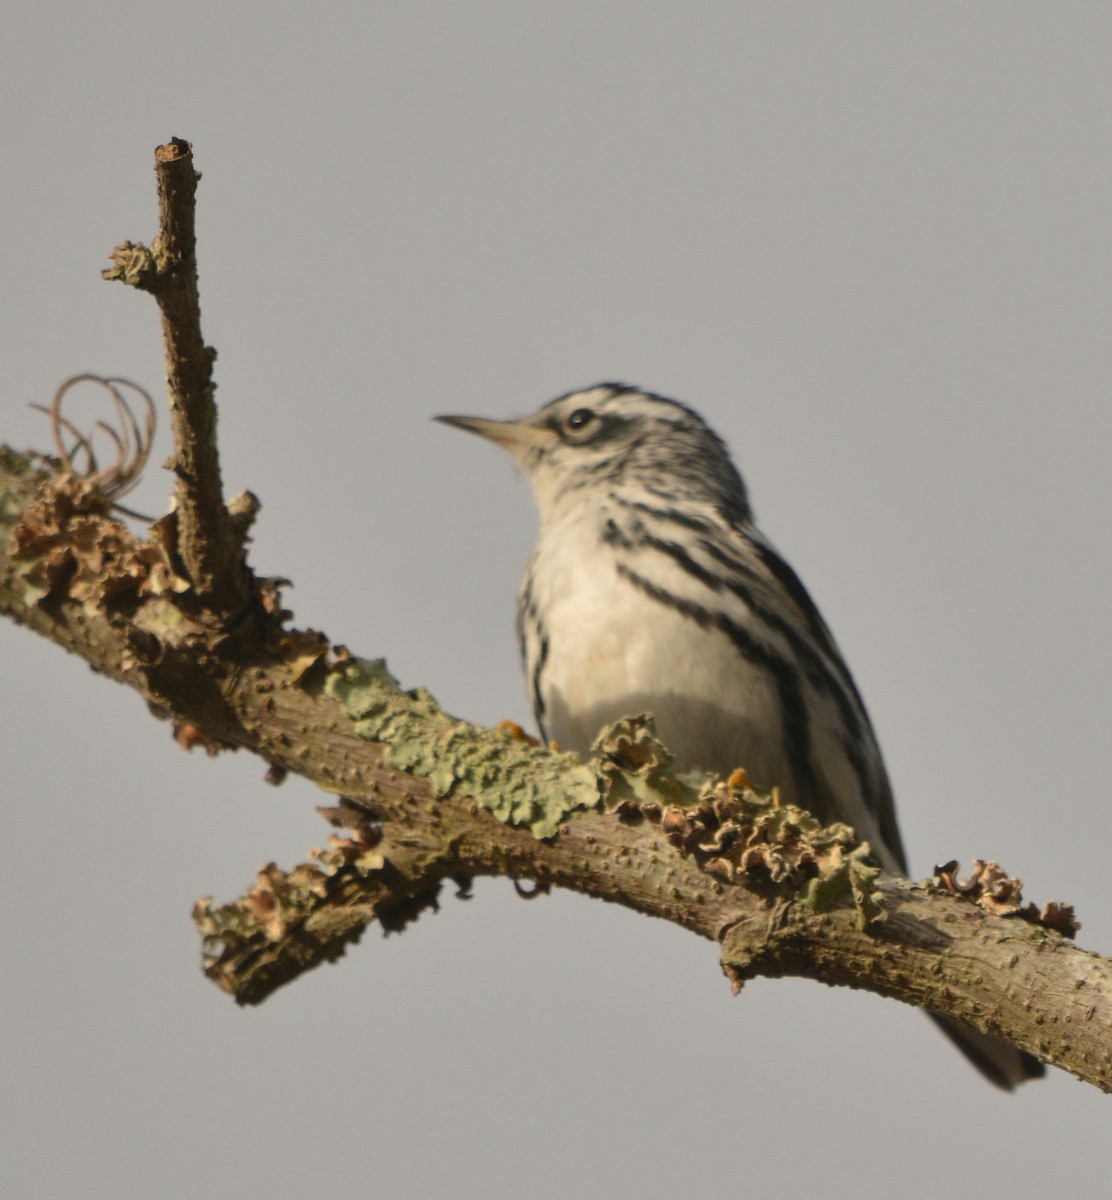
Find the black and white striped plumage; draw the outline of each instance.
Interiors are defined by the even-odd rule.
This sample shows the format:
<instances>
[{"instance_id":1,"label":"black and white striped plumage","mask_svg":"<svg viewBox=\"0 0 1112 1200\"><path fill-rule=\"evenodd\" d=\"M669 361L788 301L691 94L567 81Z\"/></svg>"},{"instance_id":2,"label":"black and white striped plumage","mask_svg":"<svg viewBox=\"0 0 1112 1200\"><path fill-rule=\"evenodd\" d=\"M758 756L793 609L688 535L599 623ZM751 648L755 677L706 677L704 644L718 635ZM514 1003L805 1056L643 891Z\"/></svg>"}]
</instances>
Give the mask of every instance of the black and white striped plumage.
<instances>
[{"instance_id":1,"label":"black and white striped plumage","mask_svg":"<svg viewBox=\"0 0 1112 1200\"><path fill-rule=\"evenodd\" d=\"M907 867L882 757L861 697L826 625L796 575L756 529L744 485L721 441L694 411L681 404L628 386L605 384L561 397L520 421L444 418L503 445L531 483L541 519L540 534L521 585L517 626L530 696L543 737L586 755L602 724L642 712L652 712L661 738L685 766L726 774L743 765L759 788L779 786L786 799L811 809L820 819L846 821L870 844L883 866L906 874ZM1033 1073L1038 1064L1002 1043L943 1025L992 1080L1008 1088Z\"/></svg>"}]
</instances>

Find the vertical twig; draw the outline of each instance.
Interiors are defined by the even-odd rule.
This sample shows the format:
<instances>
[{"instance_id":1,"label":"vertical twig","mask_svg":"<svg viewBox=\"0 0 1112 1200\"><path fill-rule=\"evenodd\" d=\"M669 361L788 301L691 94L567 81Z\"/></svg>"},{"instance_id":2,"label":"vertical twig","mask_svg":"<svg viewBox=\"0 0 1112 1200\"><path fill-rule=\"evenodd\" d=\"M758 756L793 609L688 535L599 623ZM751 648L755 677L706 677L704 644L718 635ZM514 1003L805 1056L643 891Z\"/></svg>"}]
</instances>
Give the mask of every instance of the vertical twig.
<instances>
[{"instance_id":1,"label":"vertical twig","mask_svg":"<svg viewBox=\"0 0 1112 1200\"><path fill-rule=\"evenodd\" d=\"M178 551L200 602L225 620L242 612L249 600L248 578L242 556L242 539L224 503L217 445L213 369L216 351L205 344L201 333L195 227L195 193L200 176L194 168L190 143L176 137L154 151L159 203L159 231L150 248L130 242L116 247L110 255L116 265L103 272L104 278L123 282L154 295L161 312L174 451L170 464L177 477Z\"/></svg>"}]
</instances>

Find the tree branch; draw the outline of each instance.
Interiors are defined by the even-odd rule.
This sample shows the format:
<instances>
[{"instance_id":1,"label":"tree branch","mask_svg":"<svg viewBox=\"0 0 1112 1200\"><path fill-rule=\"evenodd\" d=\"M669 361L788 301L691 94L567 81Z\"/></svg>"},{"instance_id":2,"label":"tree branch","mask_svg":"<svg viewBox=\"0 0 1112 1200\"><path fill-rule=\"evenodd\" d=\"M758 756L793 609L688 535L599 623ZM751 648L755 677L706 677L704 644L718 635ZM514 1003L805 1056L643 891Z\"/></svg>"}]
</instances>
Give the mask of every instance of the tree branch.
<instances>
[{"instance_id":1,"label":"tree branch","mask_svg":"<svg viewBox=\"0 0 1112 1200\"><path fill-rule=\"evenodd\" d=\"M243 562L243 537L223 501L216 432L213 369L217 351L205 344L201 330L195 228L195 194L200 175L194 169L190 143L176 137L154 152L159 204L159 231L150 248L126 241L110 253L115 266L102 272L104 279L123 282L153 295L161 312L167 379L175 452L170 466L177 476L178 549L187 574L203 607L223 621L240 616L248 605L249 586Z\"/></svg>"},{"instance_id":2,"label":"tree branch","mask_svg":"<svg viewBox=\"0 0 1112 1200\"><path fill-rule=\"evenodd\" d=\"M998 916L953 889L839 872L839 862L857 862L845 830L822 830L797 810L774 809L736 779L700 796L671 774L659 748L636 723L615 729L598 768L447 717L424 692L401 692L381 667L332 653L320 633L284 629L272 587L263 580L250 635L231 636L183 614L180 595L167 584L168 560L157 542L138 541L106 513L76 512L52 529L47 517L64 510L65 483L8 452L0 461L0 610L85 658L94 668L141 691L155 709L172 717L183 741L248 748L278 771L299 773L342 800L325 814L346 832L289 873L269 866L240 900L218 908L203 900L195 912L207 949L207 972L242 1003L255 1003L318 963L333 960L375 919L389 932L434 903L442 882L495 874L568 888L671 921L720 944L722 965L736 986L757 975L796 975L867 989L943 1013L1000 1036L1106 1090L1112 1090L1112 963L1080 950L1011 902L1011 916Z\"/></svg>"},{"instance_id":3,"label":"tree branch","mask_svg":"<svg viewBox=\"0 0 1112 1200\"><path fill-rule=\"evenodd\" d=\"M140 539L111 516L111 498L67 463L39 465L0 447L0 611L82 657L100 672L141 692L155 712L171 719L181 744L246 748L269 764L272 782L294 771L339 800L323 812L338 831L304 863L288 871L269 865L240 899L222 907L201 900L195 914L205 947L207 973L242 1003L256 1003L313 966L339 957L373 919L395 931L433 905L445 880L465 890L476 875L496 875L564 887L671 921L719 944L722 965L736 989L755 976L799 975L870 990L942 1013L1001 1037L1107 1091L1112 1089L1112 963L1079 950L1057 931L1075 928L1068 910L1021 905L1016 882L986 868L964 886L946 869L924 885L879 874L846 826L822 827L808 814L752 792L742 771L727 781L700 785L675 774L645 721L622 721L608 732L592 765L452 719L424 691L403 692L382 666L333 649L321 633L287 628L276 581L254 579L240 564L241 531L220 498L209 352L199 358L195 273L180 300L162 305L169 357L181 366L182 378L171 386L182 537L165 517ZM181 200L164 200L164 243L183 245L159 265L156 253L132 246L141 277L153 261L155 297L181 286L170 263L192 262L192 223L170 218ZM239 584L227 591L220 578L233 562ZM181 170L182 143L168 165Z\"/></svg>"}]
</instances>

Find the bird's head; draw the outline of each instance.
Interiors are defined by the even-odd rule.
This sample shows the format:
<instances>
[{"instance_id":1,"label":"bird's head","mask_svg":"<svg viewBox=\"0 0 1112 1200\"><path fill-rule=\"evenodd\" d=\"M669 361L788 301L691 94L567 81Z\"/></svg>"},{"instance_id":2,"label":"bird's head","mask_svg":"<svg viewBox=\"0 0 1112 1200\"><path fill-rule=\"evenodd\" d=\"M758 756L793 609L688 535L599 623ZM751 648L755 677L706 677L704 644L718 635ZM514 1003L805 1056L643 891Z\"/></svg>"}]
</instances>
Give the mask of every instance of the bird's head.
<instances>
[{"instance_id":1,"label":"bird's head","mask_svg":"<svg viewBox=\"0 0 1112 1200\"><path fill-rule=\"evenodd\" d=\"M749 520L746 490L721 440L693 410L677 402L621 384L601 384L554 399L531 416L510 421L445 415L436 419L475 433L503 447L530 481L543 519L567 505L587 503L614 488L644 491L659 504L692 500L709 504L732 520Z\"/></svg>"}]
</instances>

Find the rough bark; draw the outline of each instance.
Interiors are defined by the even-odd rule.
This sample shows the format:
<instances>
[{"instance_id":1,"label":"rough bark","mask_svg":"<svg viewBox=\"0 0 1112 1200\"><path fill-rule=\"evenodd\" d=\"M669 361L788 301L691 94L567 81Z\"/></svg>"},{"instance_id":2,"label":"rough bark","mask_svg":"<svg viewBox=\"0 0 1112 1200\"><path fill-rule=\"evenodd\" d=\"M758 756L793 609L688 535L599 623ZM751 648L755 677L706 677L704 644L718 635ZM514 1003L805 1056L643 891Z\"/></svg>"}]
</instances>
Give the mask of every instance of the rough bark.
<instances>
[{"instance_id":1,"label":"rough bark","mask_svg":"<svg viewBox=\"0 0 1112 1200\"><path fill-rule=\"evenodd\" d=\"M242 540L223 501L217 445L214 367L216 350L206 345L201 330L195 228L195 195L200 176L194 169L191 145L177 137L154 152L160 218L159 230L150 247L126 241L110 252L115 266L102 272L104 279L123 282L153 295L161 311L168 395L175 449L170 465L177 478L178 546L186 576L208 612L224 620L241 614L248 604L248 583L242 564Z\"/></svg>"}]
</instances>

